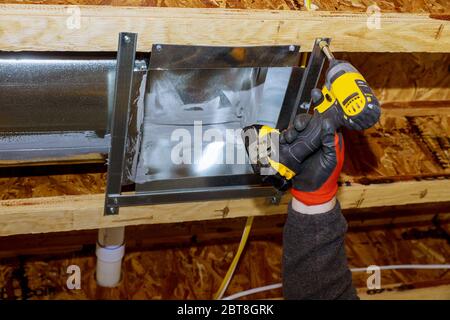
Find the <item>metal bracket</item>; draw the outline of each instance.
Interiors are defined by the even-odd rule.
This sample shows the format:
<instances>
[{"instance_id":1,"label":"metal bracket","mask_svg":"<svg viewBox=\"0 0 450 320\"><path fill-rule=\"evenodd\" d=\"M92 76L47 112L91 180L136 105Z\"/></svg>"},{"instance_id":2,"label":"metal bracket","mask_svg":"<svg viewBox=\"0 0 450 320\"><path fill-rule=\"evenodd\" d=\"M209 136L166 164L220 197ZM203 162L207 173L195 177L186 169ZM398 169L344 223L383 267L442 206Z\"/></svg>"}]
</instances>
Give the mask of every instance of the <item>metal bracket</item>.
<instances>
[{"instance_id":1,"label":"metal bracket","mask_svg":"<svg viewBox=\"0 0 450 320\"><path fill-rule=\"evenodd\" d=\"M331 40L330 38L316 38L310 57L301 82L299 91L295 101L293 110L290 119L289 124L292 124L296 115L300 113L305 113L309 111L311 99L311 90L316 88L321 73L325 62L326 58L318 44L322 41L325 41L329 44Z\"/></svg>"},{"instance_id":2,"label":"metal bracket","mask_svg":"<svg viewBox=\"0 0 450 320\"><path fill-rule=\"evenodd\" d=\"M111 146L108 157L109 161L107 177L105 208L105 215L118 214L118 206L117 201L109 196L121 195L125 150L126 141L128 130L128 121L130 109L130 105L133 75L135 61L137 38L137 34L133 33L119 33L119 39L116 70L115 87L115 92L113 106L111 137Z\"/></svg>"},{"instance_id":3,"label":"metal bracket","mask_svg":"<svg viewBox=\"0 0 450 320\"><path fill-rule=\"evenodd\" d=\"M114 95L111 125L111 146L109 151L107 181L104 214L109 215L118 214L120 206L134 206L168 202L187 201L198 198L201 194L203 200L207 198L212 200L227 197L273 196L275 192L271 186L233 184L231 179L226 185L205 185L201 188L192 189L168 190L149 192L137 192L133 194L122 194L122 182L125 161L125 157L133 82L133 72L146 66L135 64L137 33L120 33L119 38ZM288 120L292 121L299 110L299 106L304 102L309 102L311 98L310 94L312 89L317 85L325 59L318 45L319 41L324 40L329 41L329 39L317 39L307 67L304 71L291 75L286 96L281 111L290 116L280 116L285 120L279 120L279 124L287 125ZM221 177L220 182L228 181L226 177ZM295 76L302 76L301 84ZM279 199L281 194L276 194L275 199ZM292 109L292 102L295 103Z\"/></svg>"}]
</instances>

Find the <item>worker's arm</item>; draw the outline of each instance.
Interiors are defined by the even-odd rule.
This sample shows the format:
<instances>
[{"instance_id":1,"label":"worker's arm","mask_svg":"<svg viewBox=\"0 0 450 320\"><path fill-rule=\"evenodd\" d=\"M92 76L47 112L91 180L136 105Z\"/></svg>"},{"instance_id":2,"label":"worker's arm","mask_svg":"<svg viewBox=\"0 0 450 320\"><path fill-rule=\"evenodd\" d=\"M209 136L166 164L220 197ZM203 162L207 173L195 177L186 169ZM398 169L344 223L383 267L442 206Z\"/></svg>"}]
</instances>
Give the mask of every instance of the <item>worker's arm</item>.
<instances>
[{"instance_id":1,"label":"worker's arm","mask_svg":"<svg viewBox=\"0 0 450 320\"><path fill-rule=\"evenodd\" d=\"M344 156L344 148L342 135L335 133L333 128L324 123L321 135L322 145L319 150L310 156L304 161L298 174L294 179L292 191L293 199L290 205L283 235L283 290L285 299L357 299L356 292L352 284L352 277L347 262L344 241L347 224L341 213L339 203L336 198L337 186L337 180L342 167ZM284 133L281 143L295 143L296 134L304 128L309 121L309 115L303 115L296 118L295 127Z\"/></svg>"}]
</instances>

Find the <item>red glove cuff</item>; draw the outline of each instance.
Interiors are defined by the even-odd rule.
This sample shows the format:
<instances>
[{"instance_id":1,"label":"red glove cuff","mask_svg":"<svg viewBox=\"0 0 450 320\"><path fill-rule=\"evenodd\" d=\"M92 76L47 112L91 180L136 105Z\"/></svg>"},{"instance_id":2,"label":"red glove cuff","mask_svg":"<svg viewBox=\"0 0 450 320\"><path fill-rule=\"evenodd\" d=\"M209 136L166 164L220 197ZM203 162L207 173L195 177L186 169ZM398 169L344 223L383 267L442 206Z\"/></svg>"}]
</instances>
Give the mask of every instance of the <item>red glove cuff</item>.
<instances>
[{"instance_id":1,"label":"red glove cuff","mask_svg":"<svg viewBox=\"0 0 450 320\"><path fill-rule=\"evenodd\" d=\"M341 138L342 147L339 149L339 138L338 134L335 134L335 145L337 161L337 164L330 176L320 188L314 191L310 192L306 192L298 190L292 188L291 192L294 198L307 205L317 205L325 203L329 201L336 195L338 188L338 179L343 166L344 158L344 142Z\"/></svg>"}]
</instances>

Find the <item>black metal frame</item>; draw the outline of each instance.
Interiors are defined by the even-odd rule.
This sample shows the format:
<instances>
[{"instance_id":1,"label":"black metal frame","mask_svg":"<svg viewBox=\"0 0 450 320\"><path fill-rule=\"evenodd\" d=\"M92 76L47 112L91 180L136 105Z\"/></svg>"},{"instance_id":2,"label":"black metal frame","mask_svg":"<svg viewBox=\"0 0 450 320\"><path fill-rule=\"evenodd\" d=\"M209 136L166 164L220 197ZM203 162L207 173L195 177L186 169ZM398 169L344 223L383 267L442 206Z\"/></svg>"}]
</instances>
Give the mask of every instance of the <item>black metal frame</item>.
<instances>
[{"instance_id":1,"label":"black metal frame","mask_svg":"<svg viewBox=\"0 0 450 320\"><path fill-rule=\"evenodd\" d=\"M105 215L114 214L118 214L117 197L121 195L123 171L125 154L125 149L128 131L128 121L130 110L130 105L133 75L135 60L137 40L137 34L133 33L120 33L119 38L116 71L114 100L113 105L111 133L111 145L108 160L108 168L106 192L105 205Z\"/></svg>"},{"instance_id":2,"label":"black metal frame","mask_svg":"<svg viewBox=\"0 0 450 320\"><path fill-rule=\"evenodd\" d=\"M112 116L111 135L111 145L109 153L106 193L104 215L111 215L118 214L120 206L131 206L146 205L158 203L183 202L196 200L255 197L260 196L270 196L273 203L273 197L276 193L273 187L256 184L237 184L179 189L173 190L161 190L149 192L143 192L128 194L122 194L122 185L125 151L128 132L128 122L130 111L130 100L132 89L133 72L135 61L137 38L137 33L120 33L118 48L114 99ZM299 111L301 104L309 102L311 89L315 87L319 78L325 59L318 46L320 40L330 41L327 39L317 39L307 66L303 74L301 84L295 77L291 76L283 105L280 114L288 113L290 117L283 116L278 122L278 127L282 129L288 125Z\"/></svg>"},{"instance_id":3,"label":"black metal frame","mask_svg":"<svg viewBox=\"0 0 450 320\"><path fill-rule=\"evenodd\" d=\"M322 71L323 66L326 60L326 58L318 44L322 41L326 41L330 45L330 38L317 38L315 42L306 68L298 91L289 123L292 123L296 115L300 113L304 113L308 112L310 108L311 94L312 89L316 88Z\"/></svg>"}]
</instances>

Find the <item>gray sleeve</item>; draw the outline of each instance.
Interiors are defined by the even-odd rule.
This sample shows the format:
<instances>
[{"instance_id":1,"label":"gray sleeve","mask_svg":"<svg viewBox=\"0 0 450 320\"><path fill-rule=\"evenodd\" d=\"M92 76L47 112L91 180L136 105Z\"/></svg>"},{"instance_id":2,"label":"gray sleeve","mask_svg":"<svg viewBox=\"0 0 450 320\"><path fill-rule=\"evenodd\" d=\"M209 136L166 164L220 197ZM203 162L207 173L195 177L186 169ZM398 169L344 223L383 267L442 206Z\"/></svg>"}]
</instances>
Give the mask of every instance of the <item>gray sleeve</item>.
<instances>
[{"instance_id":1,"label":"gray sleeve","mask_svg":"<svg viewBox=\"0 0 450 320\"><path fill-rule=\"evenodd\" d=\"M352 283L352 276L347 263L344 240L347 229L347 223L341 212L338 201L335 207L327 213L311 215L302 214L293 210L289 204L288 215L283 234L283 293L285 299L358 299L357 295Z\"/></svg>"}]
</instances>

